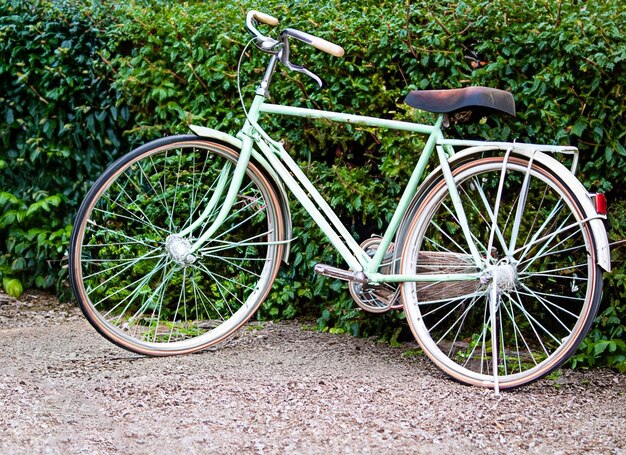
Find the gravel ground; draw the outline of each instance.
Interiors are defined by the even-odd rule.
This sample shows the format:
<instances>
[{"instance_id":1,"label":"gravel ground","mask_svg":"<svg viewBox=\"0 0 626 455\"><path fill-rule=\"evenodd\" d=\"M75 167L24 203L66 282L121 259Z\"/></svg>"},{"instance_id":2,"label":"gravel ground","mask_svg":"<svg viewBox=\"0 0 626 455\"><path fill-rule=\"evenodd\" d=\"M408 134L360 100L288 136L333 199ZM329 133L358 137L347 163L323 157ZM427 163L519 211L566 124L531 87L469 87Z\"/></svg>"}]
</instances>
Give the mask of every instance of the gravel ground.
<instances>
[{"instance_id":1,"label":"gravel ground","mask_svg":"<svg viewBox=\"0 0 626 455\"><path fill-rule=\"evenodd\" d=\"M74 306L60 304L47 295L29 294L18 301L0 293L0 454L107 454L294 453L298 454L511 453L626 453L626 377L606 370L564 372L496 397L492 391L464 386L449 380L424 358L408 355L415 346L410 343L396 349L372 340L312 332L299 322L271 323L243 331L240 336L219 349L192 355L166 358L141 358L109 344L92 329Z\"/></svg>"}]
</instances>

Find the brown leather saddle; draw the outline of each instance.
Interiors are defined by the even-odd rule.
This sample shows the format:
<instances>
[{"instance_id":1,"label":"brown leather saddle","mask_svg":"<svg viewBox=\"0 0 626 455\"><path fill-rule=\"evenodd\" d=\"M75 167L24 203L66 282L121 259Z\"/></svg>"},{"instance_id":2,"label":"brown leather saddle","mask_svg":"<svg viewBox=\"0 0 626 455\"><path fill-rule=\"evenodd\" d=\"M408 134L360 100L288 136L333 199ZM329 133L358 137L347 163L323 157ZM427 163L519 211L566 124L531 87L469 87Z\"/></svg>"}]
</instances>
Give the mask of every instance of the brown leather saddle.
<instances>
[{"instance_id":1,"label":"brown leather saddle","mask_svg":"<svg viewBox=\"0 0 626 455\"><path fill-rule=\"evenodd\" d=\"M413 90L405 97L405 103L415 108L430 112L447 114L449 123L469 123L477 121L487 115L494 113L504 113L514 116L516 115L514 99L512 93L502 90L477 86L465 87L467 88L434 90Z\"/></svg>"}]
</instances>

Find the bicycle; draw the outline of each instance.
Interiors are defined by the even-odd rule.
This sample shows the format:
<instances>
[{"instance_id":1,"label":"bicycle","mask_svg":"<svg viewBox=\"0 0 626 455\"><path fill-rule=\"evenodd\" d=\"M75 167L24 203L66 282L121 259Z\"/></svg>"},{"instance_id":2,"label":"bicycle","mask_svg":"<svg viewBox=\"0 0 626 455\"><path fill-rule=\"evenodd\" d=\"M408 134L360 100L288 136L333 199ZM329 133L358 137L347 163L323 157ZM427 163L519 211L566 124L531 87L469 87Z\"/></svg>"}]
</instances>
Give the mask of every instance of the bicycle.
<instances>
[{"instance_id":1,"label":"bicycle","mask_svg":"<svg viewBox=\"0 0 626 455\"><path fill-rule=\"evenodd\" d=\"M575 147L453 139L444 137L443 129L453 122L472 121L486 114L516 114L513 96L505 91L482 87L445 90L410 91L405 101L409 106L437 114L431 125L268 103L271 82L278 65L306 74L322 85L318 75L290 61L290 40L295 40L340 58L345 53L340 46L301 31L287 28L276 39L262 34L256 27L279 25L277 18L252 10L246 16L246 27L256 47L269 55L269 62L245 117L245 124L236 136L205 127L190 126L194 134L165 137L146 144L115 161L96 181L79 208L70 243L70 273L73 290L87 320L107 339L124 348L143 355L175 355L202 350L228 339L253 315L269 293L282 261L288 261L292 230L287 191L306 209L347 264L347 269L321 264L314 266L317 274L347 281L352 296L361 309L377 312L403 308L413 334L426 354L441 369L460 382L498 389L520 386L548 374L573 354L589 329L598 308L602 290L602 271L610 270L609 246L605 227L606 201L603 195L591 195L574 176L579 154ZM384 235L358 243L280 142L271 138L258 122L271 115L319 119L421 134L428 138ZM554 157L556 153L572 158L569 169ZM438 159L436 169L425 175L430 159Z\"/></svg>"}]
</instances>

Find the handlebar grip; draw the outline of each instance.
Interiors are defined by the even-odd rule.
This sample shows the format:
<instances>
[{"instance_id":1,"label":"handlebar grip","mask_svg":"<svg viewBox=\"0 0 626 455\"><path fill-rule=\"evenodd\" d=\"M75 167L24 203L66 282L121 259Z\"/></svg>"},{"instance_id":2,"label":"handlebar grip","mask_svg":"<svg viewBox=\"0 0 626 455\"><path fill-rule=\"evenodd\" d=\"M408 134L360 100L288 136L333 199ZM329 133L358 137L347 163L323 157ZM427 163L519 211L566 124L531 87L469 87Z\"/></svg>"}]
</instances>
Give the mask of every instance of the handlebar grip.
<instances>
[{"instance_id":1,"label":"handlebar grip","mask_svg":"<svg viewBox=\"0 0 626 455\"><path fill-rule=\"evenodd\" d=\"M257 10L253 10L249 12L256 20L260 22L271 26L275 26L279 24L279 20L276 18L270 15L256 11Z\"/></svg>"},{"instance_id":2,"label":"handlebar grip","mask_svg":"<svg viewBox=\"0 0 626 455\"><path fill-rule=\"evenodd\" d=\"M323 39L298 30L292 29L285 29L283 33L293 37L308 44L309 44L317 49L337 57L343 57L345 52L343 48L340 46Z\"/></svg>"}]
</instances>

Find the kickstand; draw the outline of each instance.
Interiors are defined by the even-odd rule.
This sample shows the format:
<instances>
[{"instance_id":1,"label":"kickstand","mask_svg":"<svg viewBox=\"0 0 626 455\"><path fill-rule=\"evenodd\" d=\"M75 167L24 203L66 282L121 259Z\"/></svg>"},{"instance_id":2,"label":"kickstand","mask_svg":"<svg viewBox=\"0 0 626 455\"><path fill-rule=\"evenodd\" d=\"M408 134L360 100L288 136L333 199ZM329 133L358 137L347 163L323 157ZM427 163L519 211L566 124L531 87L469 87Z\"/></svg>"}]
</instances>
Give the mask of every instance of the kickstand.
<instances>
[{"instance_id":1,"label":"kickstand","mask_svg":"<svg viewBox=\"0 0 626 455\"><path fill-rule=\"evenodd\" d=\"M498 344L496 328L496 306L498 297L498 293L495 273L492 279L489 302L490 302L490 312L492 339L492 358L493 366L492 366L494 381L494 391L496 396L500 395L498 372Z\"/></svg>"}]
</instances>

